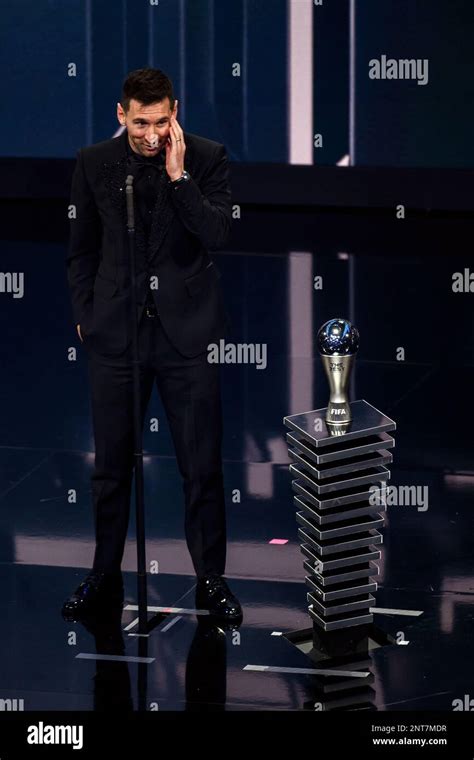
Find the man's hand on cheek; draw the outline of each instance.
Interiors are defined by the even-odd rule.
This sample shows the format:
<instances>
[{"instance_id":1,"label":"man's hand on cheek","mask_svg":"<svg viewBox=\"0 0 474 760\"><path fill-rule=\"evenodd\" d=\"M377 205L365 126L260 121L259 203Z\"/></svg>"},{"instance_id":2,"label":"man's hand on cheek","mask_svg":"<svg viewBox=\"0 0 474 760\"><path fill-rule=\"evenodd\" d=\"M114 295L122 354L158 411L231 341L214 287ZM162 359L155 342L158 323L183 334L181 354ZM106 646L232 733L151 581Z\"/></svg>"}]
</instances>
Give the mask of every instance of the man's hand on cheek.
<instances>
[{"instance_id":1,"label":"man's hand on cheek","mask_svg":"<svg viewBox=\"0 0 474 760\"><path fill-rule=\"evenodd\" d=\"M184 169L184 159L186 148L183 131L173 114L171 118L168 142L166 145L166 169L169 177L173 181L182 176Z\"/></svg>"}]
</instances>

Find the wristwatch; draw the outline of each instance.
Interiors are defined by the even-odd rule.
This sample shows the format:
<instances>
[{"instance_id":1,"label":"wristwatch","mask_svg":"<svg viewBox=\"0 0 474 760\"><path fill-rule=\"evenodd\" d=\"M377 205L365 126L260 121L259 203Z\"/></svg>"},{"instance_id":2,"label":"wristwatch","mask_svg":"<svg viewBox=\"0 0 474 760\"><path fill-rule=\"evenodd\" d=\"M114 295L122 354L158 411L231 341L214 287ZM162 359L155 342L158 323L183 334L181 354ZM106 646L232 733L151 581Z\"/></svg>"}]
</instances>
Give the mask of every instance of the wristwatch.
<instances>
[{"instance_id":1,"label":"wristwatch","mask_svg":"<svg viewBox=\"0 0 474 760\"><path fill-rule=\"evenodd\" d=\"M190 179L190 177L189 173L185 170L184 170L182 176L175 180L170 180L170 184L174 187L176 187Z\"/></svg>"}]
</instances>

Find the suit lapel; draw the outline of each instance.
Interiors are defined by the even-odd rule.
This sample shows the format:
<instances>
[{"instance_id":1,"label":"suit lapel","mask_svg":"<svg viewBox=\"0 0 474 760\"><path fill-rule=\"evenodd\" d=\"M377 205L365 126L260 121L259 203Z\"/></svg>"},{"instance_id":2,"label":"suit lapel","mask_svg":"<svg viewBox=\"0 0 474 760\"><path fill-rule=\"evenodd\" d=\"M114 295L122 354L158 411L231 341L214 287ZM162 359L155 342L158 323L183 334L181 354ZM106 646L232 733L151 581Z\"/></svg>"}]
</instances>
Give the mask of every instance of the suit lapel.
<instances>
[{"instance_id":1,"label":"suit lapel","mask_svg":"<svg viewBox=\"0 0 474 760\"><path fill-rule=\"evenodd\" d=\"M125 139L126 140L126 130L120 136L112 141L114 144L114 154L110 160L102 162L100 169L100 174L105 186L107 194L114 208L118 210L122 219L126 223L127 218L126 209L125 182L128 171L128 165Z\"/></svg>"}]
</instances>

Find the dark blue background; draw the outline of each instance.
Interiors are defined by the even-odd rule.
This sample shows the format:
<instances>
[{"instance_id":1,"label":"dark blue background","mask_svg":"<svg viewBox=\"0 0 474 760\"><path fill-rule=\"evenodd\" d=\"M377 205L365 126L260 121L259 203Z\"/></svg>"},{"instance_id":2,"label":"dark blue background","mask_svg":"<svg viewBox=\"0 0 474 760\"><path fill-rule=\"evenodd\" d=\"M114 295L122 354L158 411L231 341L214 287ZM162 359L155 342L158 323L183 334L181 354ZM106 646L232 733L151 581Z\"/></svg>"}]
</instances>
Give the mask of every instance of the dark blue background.
<instances>
[{"instance_id":1,"label":"dark blue background","mask_svg":"<svg viewBox=\"0 0 474 760\"><path fill-rule=\"evenodd\" d=\"M287 43L289 24L287 0L160 0L158 7L134 0L0 0L0 69L2 76L1 156L73 158L78 147L112 137L118 126L115 113L123 79L130 70L149 65L161 68L172 78L180 104L179 121L185 129L225 143L232 161L288 162L288 66ZM469 167L474 166L472 41L474 26L474 4L465 0L357 0L356 5L356 164L379 166ZM323 133L324 148L314 150L314 163L333 165L349 152L349 0L333 0L313 9L314 69L314 131ZM368 60L385 55L395 58L429 58L430 83L424 87L408 81L375 81L368 78ZM242 76L232 77L232 64L241 63ZM69 63L77 64L77 77L67 76Z\"/></svg>"}]
</instances>

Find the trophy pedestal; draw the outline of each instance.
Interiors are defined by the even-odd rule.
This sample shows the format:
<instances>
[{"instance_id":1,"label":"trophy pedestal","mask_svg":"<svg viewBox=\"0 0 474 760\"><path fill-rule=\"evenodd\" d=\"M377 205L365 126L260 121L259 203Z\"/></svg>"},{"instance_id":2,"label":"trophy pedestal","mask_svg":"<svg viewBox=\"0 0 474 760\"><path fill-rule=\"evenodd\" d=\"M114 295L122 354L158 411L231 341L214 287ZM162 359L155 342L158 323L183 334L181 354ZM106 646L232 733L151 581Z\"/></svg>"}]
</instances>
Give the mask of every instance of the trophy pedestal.
<instances>
[{"instance_id":1,"label":"trophy pedestal","mask_svg":"<svg viewBox=\"0 0 474 760\"><path fill-rule=\"evenodd\" d=\"M308 610L313 622L314 645L332 648L324 633L333 632L340 643L337 648L357 650L356 639L366 640L374 618L370 610L374 605L379 569L377 563L381 556L382 534L378 531L384 524L385 492L390 473L387 467L392 461L392 455L388 450L396 444L388 432L396 429L396 423L363 399L349 404L352 421L339 426L326 423L327 408L285 417L284 425L291 430L286 436L291 464L293 497L306 574Z\"/></svg>"}]
</instances>

